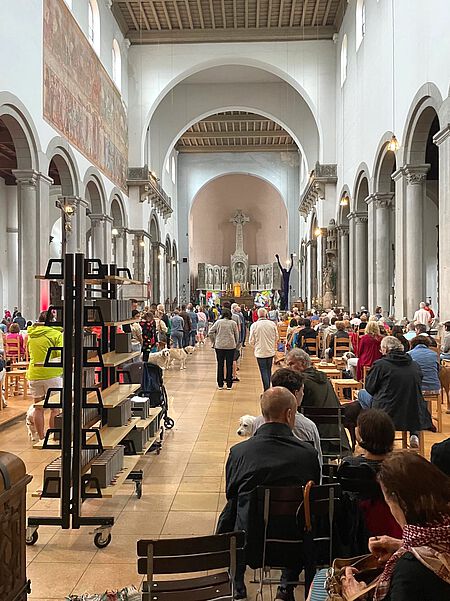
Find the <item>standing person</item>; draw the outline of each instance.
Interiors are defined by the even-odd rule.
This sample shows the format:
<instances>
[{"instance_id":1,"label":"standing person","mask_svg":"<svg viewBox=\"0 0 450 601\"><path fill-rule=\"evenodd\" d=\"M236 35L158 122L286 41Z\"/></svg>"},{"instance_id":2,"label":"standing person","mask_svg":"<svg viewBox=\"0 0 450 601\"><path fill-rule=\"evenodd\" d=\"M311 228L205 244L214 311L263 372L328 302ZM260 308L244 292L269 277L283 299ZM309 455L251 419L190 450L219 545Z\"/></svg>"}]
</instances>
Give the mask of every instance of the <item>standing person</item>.
<instances>
[{"instance_id":1,"label":"standing person","mask_svg":"<svg viewBox=\"0 0 450 601\"><path fill-rule=\"evenodd\" d=\"M204 345L204 341L208 331L208 320L205 311L205 307L201 306L197 313L198 322L197 327L197 336L199 344Z\"/></svg>"},{"instance_id":2,"label":"standing person","mask_svg":"<svg viewBox=\"0 0 450 601\"><path fill-rule=\"evenodd\" d=\"M168 349L169 347L170 349L170 336L171 330L170 321L169 317L166 312L163 304L158 304L157 307L157 316L162 320L166 327L167 331L163 337L161 338L163 338L162 342L164 341Z\"/></svg>"},{"instance_id":3,"label":"standing person","mask_svg":"<svg viewBox=\"0 0 450 601\"><path fill-rule=\"evenodd\" d=\"M187 304L187 313L190 319L191 325L189 335L189 345L194 346L195 348L196 343L196 339L198 324L198 317L196 312L194 311L192 303Z\"/></svg>"},{"instance_id":4,"label":"standing person","mask_svg":"<svg viewBox=\"0 0 450 601\"><path fill-rule=\"evenodd\" d=\"M278 330L276 324L268 319L266 309L260 308L258 311L258 321L252 324L250 331L249 343L254 345L254 354L257 360L263 385L265 391L270 387L271 373L273 360L276 350L279 337Z\"/></svg>"},{"instance_id":5,"label":"standing person","mask_svg":"<svg viewBox=\"0 0 450 601\"><path fill-rule=\"evenodd\" d=\"M274 322L277 323L280 321L279 314L279 313L274 304L272 303L270 307L270 309L268 313L268 318L269 320Z\"/></svg>"},{"instance_id":6,"label":"standing person","mask_svg":"<svg viewBox=\"0 0 450 601\"><path fill-rule=\"evenodd\" d=\"M359 357L356 359L349 359L348 364L351 368L356 366L356 379L361 381L363 379L364 371L364 367L371 367L375 361L381 358L382 354L380 349L382 339L378 322L372 321L368 323L364 333L359 342Z\"/></svg>"},{"instance_id":7,"label":"standing person","mask_svg":"<svg viewBox=\"0 0 450 601\"><path fill-rule=\"evenodd\" d=\"M182 305L180 315L182 317L184 325L183 326L183 341L182 346L183 348L189 345L189 339L191 330L192 330L190 317L186 310L186 305Z\"/></svg>"},{"instance_id":8,"label":"standing person","mask_svg":"<svg viewBox=\"0 0 450 601\"><path fill-rule=\"evenodd\" d=\"M180 314L179 310L175 308L171 321L171 338L174 348L183 348L184 325L184 321Z\"/></svg>"},{"instance_id":9,"label":"standing person","mask_svg":"<svg viewBox=\"0 0 450 601\"><path fill-rule=\"evenodd\" d=\"M140 350L142 347L143 340L142 335L142 329L138 321L136 321L130 324L131 334L131 343ZM139 319L140 313L138 310L134 309L132 312L132 319Z\"/></svg>"},{"instance_id":10,"label":"standing person","mask_svg":"<svg viewBox=\"0 0 450 601\"><path fill-rule=\"evenodd\" d=\"M420 302L419 308L415 313L412 321L416 324L420 323L426 326L426 331L430 330L430 324L431 320L430 313L426 310L426 306L425 302Z\"/></svg>"},{"instance_id":11,"label":"standing person","mask_svg":"<svg viewBox=\"0 0 450 601\"><path fill-rule=\"evenodd\" d=\"M224 388L224 366L226 363L226 382L228 391L232 388L233 376L233 361L236 348L239 343L239 333L235 321L233 321L230 309L223 308L221 318L217 320L209 330L209 336L216 354L217 364L217 383L220 390Z\"/></svg>"},{"instance_id":12,"label":"standing person","mask_svg":"<svg viewBox=\"0 0 450 601\"><path fill-rule=\"evenodd\" d=\"M142 331L142 335L143 341L142 345L143 361L147 362L150 354L157 343L157 338L156 323L154 318L154 314L150 311L143 314L143 319L140 324Z\"/></svg>"},{"instance_id":13,"label":"standing person","mask_svg":"<svg viewBox=\"0 0 450 601\"><path fill-rule=\"evenodd\" d=\"M63 336L62 329L58 327L45 325L47 315L47 311L44 311L39 315L38 322L28 327L28 342L29 356L30 360L26 375L30 388L33 399L35 403L44 400L47 392L51 388L62 388L63 384L62 376L63 372L62 367L43 367L42 365L45 361L48 349L52 347L63 347ZM34 419L37 432L40 440L44 439L45 428L44 425L44 411L43 407L35 405L35 415ZM53 428L55 416L60 412L60 409L51 409L49 428ZM58 358L61 354L59 351L54 351L51 355L50 359Z\"/></svg>"}]
</instances>

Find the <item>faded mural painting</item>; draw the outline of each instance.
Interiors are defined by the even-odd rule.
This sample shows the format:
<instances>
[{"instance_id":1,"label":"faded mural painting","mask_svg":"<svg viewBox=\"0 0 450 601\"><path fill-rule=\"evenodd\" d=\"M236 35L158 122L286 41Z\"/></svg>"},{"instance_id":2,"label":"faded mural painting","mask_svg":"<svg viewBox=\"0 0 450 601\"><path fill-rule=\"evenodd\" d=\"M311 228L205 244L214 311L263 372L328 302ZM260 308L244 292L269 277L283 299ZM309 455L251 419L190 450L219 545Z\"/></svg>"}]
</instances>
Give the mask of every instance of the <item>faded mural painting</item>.
<instances>
[{"instance_id":1,"label":"faded mural painting","mask_svg":"<svg viewBox=\"0 0 450 601\"><path fill-rule=\"evenodd\" d=\"M99 60L95 52L72 16L63 0L44 0L44 88L43 113L46 120L68 138L71 143L119 187L126 189L128 146L127 131L127 119L120 94Z\"/></svg>"}]
</instances>

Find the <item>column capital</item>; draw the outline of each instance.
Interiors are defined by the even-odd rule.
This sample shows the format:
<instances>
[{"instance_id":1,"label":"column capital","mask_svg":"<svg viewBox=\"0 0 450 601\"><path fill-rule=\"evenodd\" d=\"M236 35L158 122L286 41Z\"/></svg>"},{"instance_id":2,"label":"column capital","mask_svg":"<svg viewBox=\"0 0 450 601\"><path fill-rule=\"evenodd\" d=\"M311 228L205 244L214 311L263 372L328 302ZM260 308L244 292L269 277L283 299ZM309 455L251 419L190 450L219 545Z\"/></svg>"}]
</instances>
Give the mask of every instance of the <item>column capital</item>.
<instances>
[{"instance_id":1,"label":"column capital","mask_svg":"<svg viewBox=\"0 0 450 601\"><path fill-rule=\"evenodd\" d=\"M360 225L368 222L368 217L367 213L363 212L351 212L353 213L349 213L347 217L349 221L354 220L355 220L355 224L356 224Z\"/></svg>"},{"instance_id":2,"label":"column capital","mask_svg":"<svg viewBox=\"0 0 450 601\"><path fill-rule=\"evenodd\" d=\"M433 142L438 146L439 146L450 137L450 123L448 123L448 124L435 134L433 138Z\"/></svg>"},{"instance_id":3,"label":"column capital","mask_svg":"<svg viewBox=\"0 0 450 601\"><path fill-rule=\"evenodd\" d=\"M58 196L58 200L61 204L66 205L71 205L76 208L79 207L83 207L87 208L89 205L88 201L85 200L80 197L73 195L67 195L65 196Z\"/></svg>"},{"instance_id":4,"label":"column capital","mask_svg":"<svg viewBox=\"0 0 450 601\"><path fill-rule=\"evenodd\" d=\"M25 187L36 188L38 183L39 177L41 174L33 169L16 169L11 171L14 176L17 184Z\"/></svg>"},{"instance_id":5,"label":"column capital","mask_svg":"<svg viewBox=\"0 0 450 601\"><path fill-rule=\"evenodd\" d=\"M95 214L91 213L89 216L91 220L91 221L100 222L105 222L113 223L113 218L107 215L103 214Z\"/></svg>"},{"instance_id":6,"label":"column capital","mask_svg":"<svg viewBox=\"0 0 450 601\"><path fill-rule=\"evenodd\" d=\"M420 185L424 183L426 179L426 176L431 166L430 164L416 165L407 164L403 168L404 173L406 176L407 180L410 185Z\"/></svg>"},{"instance_id":7,"label":"column capital","mask_svg":"<svg viewBox=\"0 0 450 601\"><path fill-rule=\"evenodd\" d=\"M394 197L394 193L382 193L378 192L371 195L372 201L377 209L384 209L392 207L392 202Z\"/></svg>"},{"instance_id":8,"label":"column capital","mask_svg":"<svg viewBox=\"0 0 450 601\"><path fill-rule=\"evenodd\" d=\"M338 234L341 238L349 235L349 226L343 225L339 225L337 228Z\"/></svg>"}]
</instances>

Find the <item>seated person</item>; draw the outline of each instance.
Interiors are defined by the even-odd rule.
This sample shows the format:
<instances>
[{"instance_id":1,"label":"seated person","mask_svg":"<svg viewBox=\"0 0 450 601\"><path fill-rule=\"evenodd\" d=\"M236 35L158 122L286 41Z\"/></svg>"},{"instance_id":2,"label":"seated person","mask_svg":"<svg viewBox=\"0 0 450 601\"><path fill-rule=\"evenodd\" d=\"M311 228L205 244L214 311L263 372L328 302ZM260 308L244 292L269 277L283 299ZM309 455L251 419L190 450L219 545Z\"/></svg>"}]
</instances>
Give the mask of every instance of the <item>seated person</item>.
<instances>
[{"instance_id":1,"label":"seated person","mask_svg":"<svg viewBox=\"0 0 450 601\"><path fill-rule=\"evenodd\" d=\"M450 321L446 321L444 324L444 329L443 338L440 351L440 359L446 360L450 360Z\"/></svg>"},{"instance_id":2,"label":"seated person","mask_svg":"<svg viewBox=\"0 0 450 601\"><path fill-rule=\"evenodd\" d=\"M20 345L20 355L17 359L20 360L20 356L24 356L25 352L24 339L20 331L20 327L18 323L12 323L9 327L8 333L6 335L6 342L18 340ZM13 354L9 351L8 355L10 356Z\"/></svg>"},{"instance_id":3,"label":"seated person","mask_svg":"<svg viewBox=\"0 0 450 601\"><path fill-rule=\"evenodd\" d=\"M303 349L309 354L313 355L315 354L313 350L308 348L305 343L305 339L316 339L318 333L311 327L311 323L310 319L304 319L299 322L300 330L294 335L293 344L294 347Z\"/></svg>"},{"instance_id":4,"label":"seated person","mask_svg":"<svg viewBox=\"0 0 450 601\"><path fill-rule=\"evenodd\" d=\"M302 373L305 379L304 384L304 394L302 402L302 406L306 407L325 408L337 408L341 406L332 386L330 381L324 373L314 368L309 355L301 349L293 349L286 355L286 365L295 371ZM341 438L341 443L342 449L346 452L350 452L350 445L344 429L340 432L337 422L336 425L332 424L320 424L318 428L320 436L324 438ZM322 452L327 453L334 453L338 447L337 443L326 441L322 441Z\"/></svg>"},{"instance_id":5,"label":"seated person","mask_svg":"<svg viewBox=\"0 0 450 601\"><path fill-rule=\"evenodd\" d=\"M406 337L405 337L402 326L398 325L394 325L391 331L391 335L397 338L402 344L405 352L408 352L410 349L410 344Z\"/></svg>"},{"instance_id":6,"label":"seated person","mask_svg":"<svg viewBox=\"0 0 450 601\"><path fill-rule=\"evenodd\" d=\"M431 457L430 459L432 463L448 476L450 476L450 438L434 444L431 448Z\"/></svg>"},{"instance_id":7,"label":"seated person","mask_svg":"<svg viewBox=\"0 0 450 601\"><path fill-rule=\"evenodd\" d=\"M265 422L251 438L232 447L226 465L226 493L227 503L219 519L218 532L240 530L249 531L251 494L257 486L304 486L310 479L317 483L320 479L320 471L317 452L310 444L298 440L292 432L297 411L297 402L293 394L281 387L272 387L261 395L261 409ZM277 598L287 601L294 601L293 585L287 585L288 581L297 580L302 567L300 564L296 570L283 570ZM236 584L235 599L245 599L247 595L244 580L246 566L245 562L238 562L236 573Z\"/></svg>"},{"instance_id":8,"label":"seated person","mask_svg":"<svg viewBox=\"0 0 450 601\"><path fill-rule=\"evenodd\" d=\"M415 326L414 322L410 322L407 326L407 330L404 336L406 340L411 341L416 335Z\"/></svg>"},{"instance_id":9,"label":"seated person","mask_svg":"<svg viewBox=\"0 0 450 601\"><path fill-rule=\"evenodd\" d=\"M328 362L333 358L334 354L334 343L335 339L339 340L340 339L344 339L349 340L349 334L346 330L344 321L336 321L335 325L337 330L335 333L331 334L328 341L329 347L325 351L325 357ZM339 351L339 346L337 342L337 351ZM345 347L345 352L347 349Z\"/></svg>"},{"instance_id":10,"label":"seated person","mask_svg":"<svg viewBox=\"0 0 450 601\"><path fill-rule=\"evenodd\" d=\"M322 456L320 439L318 429L314 422L299 412L304 393L304 375L291 369L281 368L276 371L272 376L271 381L273 387L283 387L289 390L295 396L297 403L297 411L293 431L294 435L300 440L311 443L317 451L320 465L322 468ZM264 416L258 416L253 425L254 431L265 423Z\"/></svg>"},{"instance_id":11,"label":"seated person","mask_svg":"<svg viewBox=\"0 0 450 601\"><path fill-rule=\"evenodd\" d=\"M437 343L435 339L428 333L426 325L421 323L416 323L414 327L416 336L425 336L429 338L430 342L430 346L435 347L437 347Z\"/></svg>"},{"instance_id":12,"label":"seated person","mask_svg":"<svg viewBox=\"0 0 450 601\"><path fill-rule=\"evenodd\" d=\"M421 388L423 394L439 394L441 386L439 376L440 363L438 354L430 348L430 343L431 337L421 335L415 337L411 342L411 349L408 353L416 363L420 366L423 376Z\"/></svg>"},{"instance_id":13,"label":"seated person","mask_svg":"<svg viewBox=\"0 0 450 601\"><path fill-rule=\"evenodd\" d=\"M395 429L391 419L383 410L369 409L360 413L357 420L356 437L359 446L362 450L362 454L344 458L339 466L337 474L338 480L340 475L346 478L352 478L351 471L344 469L349 466L354 467L366 465L374 472L374 479L383 461L393 450L395 435ZM401 530L390 513L388 507L384 501L379 487L375 483L370 497L361 496L358 505L363 514L366 529L370 536L382 535L401 536ZM357 473L356 478L361 477Z\"/></svg>"},{"instance_id":14,"label":"seated person","mask_svg":"<svg viewBox=\"0 0 450 601\"><path fill-rule=\"evenodd\" d=\"M365 389L358 391L358 402L364 410L371 407L381 409L387 412L393 420L396 431L407 431L411 433L410 444L412 448L418 448L419 444L417 431L430 429L432 425L431 417L422 394L422 373L418 364L414 362L410 356L404 352L402 344L398 339L391 336L386 336L381 343L382 358L375 362L366 379ZM346 417L350 416L346 410Z\"/></svg>"},{"instance_id":15,"label":"seated person","mask_svg":"<svg viewBox=\"0 0 450 601\"><path fill-rule=\"evenodd\" d=\"M450 478L442 478L442 472L420 455L406 451L400 451L392 454L383 461L378 477L385 500L403 532L401 540L387 536L376 537L369 539L369 550L385 568L376 586L374 599L378 601L449 601L450 592ZM343 593L346 597L356 598L358 592L366 587L366 583L356 580L354 568L347 567L341 580ZM323 586L325 574L322 569L315 577L307 601L326 601L329 597Z\"/></svg>"}]
</instances>

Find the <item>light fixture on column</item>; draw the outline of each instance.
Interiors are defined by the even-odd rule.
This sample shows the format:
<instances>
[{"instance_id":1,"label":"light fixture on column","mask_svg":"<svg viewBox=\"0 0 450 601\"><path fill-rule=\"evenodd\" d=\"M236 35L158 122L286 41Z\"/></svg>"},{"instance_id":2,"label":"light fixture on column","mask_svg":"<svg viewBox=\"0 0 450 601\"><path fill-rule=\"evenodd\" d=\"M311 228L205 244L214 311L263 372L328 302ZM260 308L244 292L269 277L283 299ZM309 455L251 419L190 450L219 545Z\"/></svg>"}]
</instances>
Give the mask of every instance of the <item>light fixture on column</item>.
<instances>
[{"instance_id":1,"label":"light fixture on column","mask_svg":"<svg viewBox=\"0 0 450 601\"><path fill-rule=\"evenodd\" d=\"M112 236L118 236L119 234L119 232L117 228L112 228L111 233Z\"/></svg>"},{"instance_id":2,"label":"light fixture on column","mask_svg":"<svg viewBox=\"0 0 450 601\"><path fill-rule=\"evenodd\" d=\"M349 198L347 193L343 193L345 194L341 197L340 204L340 206L344 207L349 205Z\"/></svg>"},{"instance_id":3,"label":"light fixture on column","mask_svg":"<svg viewBox=\"0 0 450 601\"><path fill-rule=\"evenodd\" d=\"M399 143L395 135L393 134L389 142L388 141L388 146L387 146L389 151L395 152L397 151L399 147Z\"/></svg>"},{"instance_id":4,"label":"light fixture on column","mask_svg":"<svg viewBox=\"0 0 450 601\"><path fill-rule=\"evenodd\" d=\"M320 237L322 235L322 231L320 227L316 227L314 231L314 236L316 237Z\"/></svg>"},{"instance_id":5,"label":"light fixture on column","mask_svg":"<svg viewBox=\"0 0 450 601\"><path fill-rule=\"evenodd\" d=\"M163 256L165 256L161 253L158 254L158 259L161 259L159 260L163 259Z\"/></svg>"},{"instance_id":6,"label":"light fixture on column","mask_svg":"<svg viewBox=\"0 0 450 601\"><path fill-rule=\"evenodd\" d=\"M145 247L145 241L142 239L139 243L139 244L141 247Z\"/></svg>"},{"instance_id":7,"label":"light fixture on column","mask_svg":"<svg viewBox=\"0 0 450 601\"><path fill-rule=\"evenodd\" d=\"M172 265L175 265L176 263L177 262L173 259L171 262Z\"/></svg>"}]
</instances>

